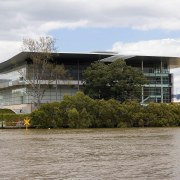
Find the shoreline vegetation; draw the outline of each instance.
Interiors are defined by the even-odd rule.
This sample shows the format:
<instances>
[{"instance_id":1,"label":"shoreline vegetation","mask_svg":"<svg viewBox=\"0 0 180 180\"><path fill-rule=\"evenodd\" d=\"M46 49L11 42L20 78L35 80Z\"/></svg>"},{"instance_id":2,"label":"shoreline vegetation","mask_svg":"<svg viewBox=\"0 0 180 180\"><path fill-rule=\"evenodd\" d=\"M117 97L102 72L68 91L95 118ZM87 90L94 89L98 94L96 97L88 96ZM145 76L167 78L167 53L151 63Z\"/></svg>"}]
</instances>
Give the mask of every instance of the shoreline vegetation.
<instances>
[{"instance_id":1,"label":"shoreline vegetation","mask_svg":"<svg viewBox=\"0 0 180 180\"><path fill-rule=\"evenodd\" d=\"M74 96L70 96L66 95L63 101L59 102L49 103L41 105L39 109L32 112L31 114L19 115L12 113L0 113L0 120L5 122L7 126L11 126L18 127L16 123L20 123L19 126L22 125L23 119L29 116L31 120L31 127L36 128L115 128L138 127L175 127L180 126L180 105L175 103L166 104L164 103L150 103L146 106L142 106L136 101L127 101L120 103L116 100L112 99L108 100L95 100L86 95L82 92L77 92Z\"/></svg>"}]
</instances>

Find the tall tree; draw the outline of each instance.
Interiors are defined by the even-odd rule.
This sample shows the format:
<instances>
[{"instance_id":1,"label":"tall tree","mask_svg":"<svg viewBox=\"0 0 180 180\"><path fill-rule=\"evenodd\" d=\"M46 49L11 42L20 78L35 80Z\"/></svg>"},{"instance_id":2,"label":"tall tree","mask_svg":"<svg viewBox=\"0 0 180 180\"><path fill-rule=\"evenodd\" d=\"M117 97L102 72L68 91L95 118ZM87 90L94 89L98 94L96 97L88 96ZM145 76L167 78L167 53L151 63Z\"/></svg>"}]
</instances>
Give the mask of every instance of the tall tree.
<instances>
[{"instance_id":1,"label":"tall tree","mask_svg":"<svg viewBox=\"0 0 180 180\"><path fill-rule=\"evenodd\" d=\"M27 84L26 93L31 96L33 97L33 103L35 108L37 108L40 106L41 102L46 90L48 89L50 85L56 82L56 86L57 84L57 79L63 79L67 76L67 72L64 67L63 65L60 65L55 62L54 63L53 57L56 55L52 54L56 52L55 44L55 40L53 38L49 37L41 37L38 39L23 39L23 43L22 45L23 51L25 51L29 52L29 60L28 65L25 71L20 70L19 72L26 83Z\"/></svg>"},{"instance_id":2,"label":"tall tree","mask_svg":"<svg viewBox=\"0 0 180 180\"><path fill-rule=\"evenodd\" d=\"M135 68L126 65L125 61L124 61L120 59L113 62L109 64L105 64L105 63L99 61L91 64L91 66L86 69L83 75L84 77L84 90L85 94L86 94L93 98L100 99L109 99L113 98L122 102L128 99L136 99L140 98L141 94L141 88L143 84L147 83L146 79L141 71Z\"/></svg>"}]
</instances>

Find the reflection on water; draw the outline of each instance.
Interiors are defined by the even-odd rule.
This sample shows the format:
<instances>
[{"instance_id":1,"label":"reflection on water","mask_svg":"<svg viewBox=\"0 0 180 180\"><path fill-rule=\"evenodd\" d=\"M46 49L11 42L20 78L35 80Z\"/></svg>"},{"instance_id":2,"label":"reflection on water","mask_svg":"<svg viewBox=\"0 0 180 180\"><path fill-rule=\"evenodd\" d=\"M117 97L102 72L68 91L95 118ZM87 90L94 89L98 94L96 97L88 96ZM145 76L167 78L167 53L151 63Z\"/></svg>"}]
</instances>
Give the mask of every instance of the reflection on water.
<instances>
[{"instance_id":1,"label":"reflection on water","mask_svg":"<svg viewBox=\"0 0 180 180\"><path fill-rule=\"evenodd\" d=\"M141 129L96 129L74 130L27 130L0 130L0 179L77 179L99 179L167 179L179 179L180 175L180 128L151 128L145 129Z\"/></svg>"}]
</instances>

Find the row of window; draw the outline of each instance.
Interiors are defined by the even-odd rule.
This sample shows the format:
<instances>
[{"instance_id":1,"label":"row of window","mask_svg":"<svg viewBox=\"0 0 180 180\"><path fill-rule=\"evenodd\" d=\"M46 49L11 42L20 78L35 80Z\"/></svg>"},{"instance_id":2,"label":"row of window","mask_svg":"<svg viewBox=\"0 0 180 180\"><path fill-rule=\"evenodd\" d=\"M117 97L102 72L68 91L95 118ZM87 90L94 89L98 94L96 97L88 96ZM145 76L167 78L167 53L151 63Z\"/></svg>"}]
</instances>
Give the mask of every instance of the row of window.
<instances>
[{"instance_id":1,"label":"row of window","mask_svg":"<svg viewBox=\"0 0 180 180\"><path fill-rule=\"evenodd\" d=\"M171 86L171 78L170 80L169 76L164 76L163 75L162 80L160 76L152 76L154 77L149 76L147 77L146 77L150 85L151 84L170 84Z\"/></svg>"},{"instance_id":2,"label":"row of window","mask_svg":"<svg viewBox=\"0 0 180 180\"><path fill-rule=\"evenodd\" d=\"M146 73L161 74L159 73L164 74L169 74L169 69L160 69L160 67L158 68L143 68L143 72Z\"/></svg>"},{"instance_id":3,"label":"row of window","mask_svg":"<svg viewBox=\"0 0 180 180\"><path fill-rule=\"evenodd\" d=\"M161 97L163 98L163 102L167 103L171 102L171 88L165 87L162 88L162 89L159 87L144 87L143 99L147 99L149 101L157 102L161 102Z\"/></svg>"},{"instance_id":4,"label":"row of window","mask_svg":"<svg viewBox=\"0 0 180 180\"><path fill-rule=\"evenodd\" d=\"M0 91L0 105L6 105L21 104L32 103L33 101L33 97L27 94L26 93L25 88L21 88L21 89L8 90L4 90ZM56 89L47 90L44 95L42 101L42 103L52 102L56 101L60 101L63 100L64 95L74 95L77 90L78 89L74 89L69 88L65 89L57 89L57 93L56 90Z\"/></svg>"}]
</instances>

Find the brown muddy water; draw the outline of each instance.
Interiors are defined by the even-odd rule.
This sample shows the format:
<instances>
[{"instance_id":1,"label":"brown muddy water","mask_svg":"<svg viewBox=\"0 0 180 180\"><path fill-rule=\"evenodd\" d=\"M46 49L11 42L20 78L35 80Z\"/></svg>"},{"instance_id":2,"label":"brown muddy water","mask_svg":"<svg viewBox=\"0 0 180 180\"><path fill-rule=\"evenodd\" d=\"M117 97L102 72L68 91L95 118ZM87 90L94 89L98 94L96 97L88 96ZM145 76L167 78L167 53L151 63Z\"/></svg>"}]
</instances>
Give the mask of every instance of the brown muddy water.
<instances>
[{"instance_id":1,"label":"brown muddy water","mask_svg":"<svg viewBox=\"0 0 180 180\"><path fill-rule=\"evenodd\" d=\"M0 179L25 180L43 179L72 180L94 180L133 179L143 180L146 179L180 179L180 128L141 128L139 129L93 129L71 130L63 130L65 129L55 130L51 129L47 130L24 129L14 130L10 130L0 129Z\"/></svg>"}]
</instances>

